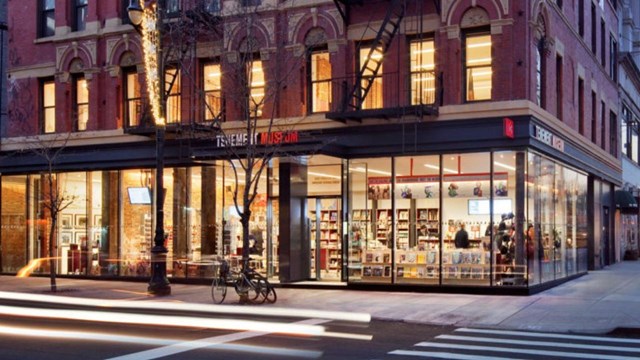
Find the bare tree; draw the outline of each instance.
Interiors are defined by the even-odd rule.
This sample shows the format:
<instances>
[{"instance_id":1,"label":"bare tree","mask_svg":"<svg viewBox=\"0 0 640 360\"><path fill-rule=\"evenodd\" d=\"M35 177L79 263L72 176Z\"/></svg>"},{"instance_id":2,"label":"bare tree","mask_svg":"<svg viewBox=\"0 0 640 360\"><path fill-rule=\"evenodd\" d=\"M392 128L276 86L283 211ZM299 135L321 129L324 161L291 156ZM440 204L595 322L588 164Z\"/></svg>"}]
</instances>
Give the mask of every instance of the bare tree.
<instances>
[{"instance_id":1,"label":"bare tree","mask_svg":"<svg viewBox=\"0 0 640 360\"><path fill-rule=\"evenodd\" d=\"M190 135L201 140L207 140L224 150L235 181L232 190L235 209L239 215L242 228L242 269L248 268L250 224L252 207L258 195L261 178L273 158L288 155L285 144L298 141L292 121L280 115L278 106L282 91L292 80L292 73L299 71L307 50L304 46L285 48L282 39L286 39L286 22L280 13L261 6L236 6L221 9L221 12L212 11L209 0L190 0L188 8L180 17L168 23L165 32L165 62L175 64L180 68L181 74L195 84L200 80L198 76L197 57L202 53L215 53L219 60L220 78L217 83L221 91L208 92L197 86L191 109L200 109L191 112L190 116L194 119ZM276 33L272 36L276 42L267 47L265 33L257 31L266 20Z\"/></svg>"},{"instance_id":2,"label":"bare tree","mask_svg":"<svg viewBox=\"0 0 640 360\"><path fill-rule=\"evenodd\" d=\"M58 218L60 214L74 202L75 196L67 193L59 183L56 168L69 141L71 136L70 132L34 135L38 133L37 116L34 112L33 104L35 103L30 87L20 87L16 82L9 89L10 107L9 114L10 124L21 130L21 133L28 136L8 140L7 144L12 146L20 153L29 153L38 157L44 162L44 167L41 173L42 186L40 203L44 212L43 216L49 215L50 219L45 229L46 233L51 292L57 292L56 277L57 244L56 239ZM30 83L30 79L26 79L25 83Z\"/></svg>"}]
</instances>

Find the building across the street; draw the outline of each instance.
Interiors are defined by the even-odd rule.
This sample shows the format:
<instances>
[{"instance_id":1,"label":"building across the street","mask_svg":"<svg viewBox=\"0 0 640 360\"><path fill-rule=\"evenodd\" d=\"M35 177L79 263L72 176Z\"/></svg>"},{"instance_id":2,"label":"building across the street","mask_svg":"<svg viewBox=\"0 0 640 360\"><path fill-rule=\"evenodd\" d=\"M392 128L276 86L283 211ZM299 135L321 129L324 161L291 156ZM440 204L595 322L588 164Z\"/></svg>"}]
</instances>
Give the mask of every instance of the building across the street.
<instances>
[{"instance_id":1,"label":"building across the street","mask_svg":"<svg viewBox=\"0 0 640 360\"><path fill-rule=\"evenodd\" d=\"M164 81L166 90L166 140L164 144L164 219L168 250L167 270L170 280L212 277L212 260L221 257L236 261L242 252L242 230L233 194L246 186L237 161L229 162L229 154L251 147L280 150L263 171L251 212L252 266L283 283L315 280L359 286L447 291L535 292L621 260L617 196L623 190L618 83L619 5L616 0L534 1L463 0L284 0L160 0L166 25L163 29ZM8 119L2 135L0 244L2 273L15 274L32 260L48 258L50 211L44 204L48 166L53 165L56 187L72 201L60 212L53 239L58 274L88 277L148 277L155 218L156 139L148 99L144 52L149 50L127 18L128 1L42 0L9 2ZM256 134L243 131L247 115L261 119ZM33 271L48 274L48 262L42 261ZM243 80L247 89L239 95L233 82ZM223 140L215 134L218 125L229 135ZM47 161L37 149L56 156Z\"/></svg>"}]
</instances>

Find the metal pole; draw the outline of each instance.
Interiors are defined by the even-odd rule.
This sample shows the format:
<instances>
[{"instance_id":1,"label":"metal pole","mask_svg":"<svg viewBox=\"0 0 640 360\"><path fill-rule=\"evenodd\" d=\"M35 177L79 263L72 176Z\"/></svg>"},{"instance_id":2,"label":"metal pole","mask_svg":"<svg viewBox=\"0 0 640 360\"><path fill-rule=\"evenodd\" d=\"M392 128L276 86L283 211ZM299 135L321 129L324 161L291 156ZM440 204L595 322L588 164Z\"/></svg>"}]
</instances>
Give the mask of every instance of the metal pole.
<instances>
[{"instance_id":1,"label":"metal pole","mask_svg":"<svg viewBox=\"0 0 640 360\"><path fill-rule=\"evenodd\" d=\"M171 295L171 287L166 275L167 249L165 245L164 220L164 186L163 182L164 170L164 151L165 129L164 120L155 119L156 131L156 210L156 223L154 241L154 246L151 251L151 278L148 287L148 293L159 296L167 295ZM158 76L160 80L160 87L158 96L160 97L161 111L163 118L166 117L166 99L164 87L164 64L162 57L162 47L158 45L157 52ZM158 43L161 45L162 37L162 12L161 1L156 1L156 28Z\"/></svg>"}]
</instances>

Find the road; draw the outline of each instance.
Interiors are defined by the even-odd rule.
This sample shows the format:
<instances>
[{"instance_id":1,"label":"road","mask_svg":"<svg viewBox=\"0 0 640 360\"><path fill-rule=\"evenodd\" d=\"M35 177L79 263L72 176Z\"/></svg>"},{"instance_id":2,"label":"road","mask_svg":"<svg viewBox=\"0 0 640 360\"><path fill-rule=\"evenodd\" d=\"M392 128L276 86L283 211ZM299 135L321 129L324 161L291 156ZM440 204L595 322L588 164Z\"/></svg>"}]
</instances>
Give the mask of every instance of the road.
<instances>
[{"instance_id":1,"label":"road","mask_svg":"<svg viewBox=\"0 0 640 360\"><path fill-rule=\"evenodd\" d=\"M399 322L378 321L360 322L290 316L271 316L227 314L203 314L196 311L167 311L77 307L56 304L26 303L20 306L14 301L0 305L0 343L2 359L106 359L131 360L163 358L168 359L364 359L368 360L395 359L547 359L551 358L628 360L640 358L640 339L605 336L559 334L432 326ZM227 306L235 311L243 311L243 307Z\"/></svg>"}]
</instances>

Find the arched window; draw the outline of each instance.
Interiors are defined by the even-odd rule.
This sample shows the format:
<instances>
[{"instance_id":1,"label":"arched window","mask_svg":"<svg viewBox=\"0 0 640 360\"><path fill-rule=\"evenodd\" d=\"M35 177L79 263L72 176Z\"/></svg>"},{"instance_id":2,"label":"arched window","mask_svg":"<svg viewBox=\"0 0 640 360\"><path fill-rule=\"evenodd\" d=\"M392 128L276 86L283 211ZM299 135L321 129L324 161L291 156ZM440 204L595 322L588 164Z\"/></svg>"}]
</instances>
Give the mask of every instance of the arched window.
<instances>
[{"instance_id":1,"label":"arched window","mask_svg":"<svg viewBox=\"0 0 640 360\"><path fill-rule=\"evenodd\" d=\"M489 17L485 10L475 7L468 10L464 15L461 22L461 27L464 31L464 73L466 89L465 101L491 100L492 95L492 40L489 28Z\"/></svg>"},{"instance_id":2,"label":"arched window","mask_svg":"<svg viewBox=\"0 0 640 360\"><path fill-rule=\"evenodd\" d=\"M541 108L546 108L546 54L547 42L544 19L539 15L535 30L536 41L535 39L536 49L535 53L536 55L536 102Z\"/></svg>"}]
</instances>

